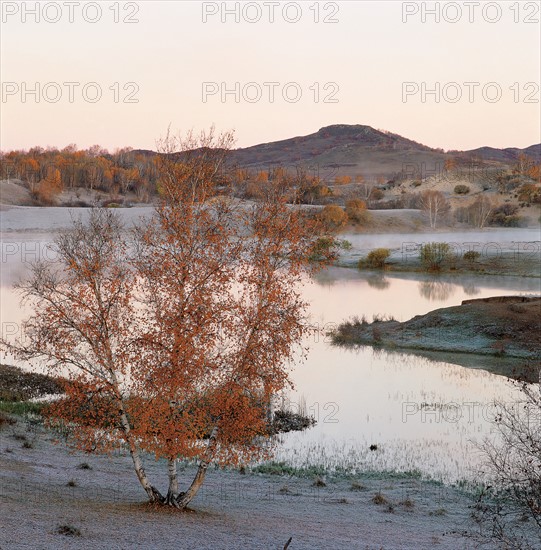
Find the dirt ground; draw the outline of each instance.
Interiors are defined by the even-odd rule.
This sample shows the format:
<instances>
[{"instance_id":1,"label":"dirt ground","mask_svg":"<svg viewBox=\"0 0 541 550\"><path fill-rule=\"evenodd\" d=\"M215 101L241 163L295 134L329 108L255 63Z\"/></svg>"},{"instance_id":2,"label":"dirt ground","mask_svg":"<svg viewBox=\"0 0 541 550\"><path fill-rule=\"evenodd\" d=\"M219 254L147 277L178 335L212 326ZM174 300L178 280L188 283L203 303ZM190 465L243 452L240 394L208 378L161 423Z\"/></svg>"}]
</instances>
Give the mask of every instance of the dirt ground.
<instances>
[{"instance_id":1,"label":"dirt ground","mask_svg":"<svg viewBox=\"0 0 541 550\"><path fill-rule=\"evenodd\" d=\"M110 457L70 453L63 444L53 445L53 435L40 425L30 425L19 420L15 425L4 425L0 432L0 490L1 514L0 549L153 549L282 549L291 536L290 550L330 548L423 550L435 548L456 550L480 547L474 539L460 535L464 530L479 531L471 518L472 498L457 489L411 478L378 475L356 477L354 487L350 478L326 478L326 487L314 487L314 479L248 473L243 475L238 471L210 470L203 488L187 512L151 508L145 504L144 491L139 487L127 456L118 453ZM147 472L165 485L165 467L151 459L147 465ZM189 483L195 468L185 467L181 474L181 484ZM71 536L56 532L62 525L79 530L79 534ZM384 503L376 504L372 499L380 492ZM91 469L80 469L81 463L87 463Z\"/></svg>"}]
</instances>

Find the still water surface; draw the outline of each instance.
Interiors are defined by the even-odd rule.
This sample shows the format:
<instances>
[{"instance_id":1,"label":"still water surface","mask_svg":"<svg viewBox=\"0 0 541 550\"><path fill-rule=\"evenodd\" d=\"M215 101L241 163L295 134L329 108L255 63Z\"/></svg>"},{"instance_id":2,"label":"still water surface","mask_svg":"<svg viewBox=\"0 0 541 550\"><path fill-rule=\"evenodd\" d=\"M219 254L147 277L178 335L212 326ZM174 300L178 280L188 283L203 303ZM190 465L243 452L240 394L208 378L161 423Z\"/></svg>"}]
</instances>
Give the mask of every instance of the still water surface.
<instances>
[{"instance_id":1,"label":"still water surface","mask_svg":"<svg viewBox=\"0 0 541 550\"><path fill-rule=\"evenodd\" d=\"M411 470L418 469L424 474L446 481L475 478L482 458L474 443L495 434L492 420L495 413L494 400L512 402L518 395L513 385L504 377L485 370L503 364L507 360L480 356L467 356L468 368L455 364L452 355L436 361L411 354L389 353L365 347L356 350L333 347L325 337L312 338L310 355L304 365L295 368L293 374L296 390L288 398L294 405L305 402L307 410L319 420L316 427L303 433L292 433L285 435L277 457L300 466L317 464L332 467ZM314 322L326 329L354 315L364 315L370 320L374 314L389 314L402 321L438 308L460 304L465 299L514 294L540 294L540 279L486 276L433 277L420 275L382 276L344 268L332 268L318 276L317 281L305 287L305 295L310 300ZM370 451L369 445L377 445L378 450Z\"/></svg>"}]
</instances>

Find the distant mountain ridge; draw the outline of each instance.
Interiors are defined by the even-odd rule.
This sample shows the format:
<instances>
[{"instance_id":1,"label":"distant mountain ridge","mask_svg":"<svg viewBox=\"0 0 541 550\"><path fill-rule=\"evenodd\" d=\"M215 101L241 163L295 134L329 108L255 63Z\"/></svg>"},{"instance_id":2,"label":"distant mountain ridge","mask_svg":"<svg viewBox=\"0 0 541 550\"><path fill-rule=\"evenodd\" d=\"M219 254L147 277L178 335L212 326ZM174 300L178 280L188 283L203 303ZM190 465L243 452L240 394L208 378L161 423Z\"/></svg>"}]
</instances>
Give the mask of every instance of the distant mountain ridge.
<instances>
[{"instance_id":1,"label":"distant mountain ridge","mask_svg":"<svg viewBox=\"0 0 541 550\"><path fill-rule=\"evenodd\" d=\"M523 149L515 148L510 148L500 149L489 147L483 147L463 152L465 153L480 157L486 160L493 160L503 162L509 162L516 161L520 153L523 153L537 162L541 162L541 144L536 144Z\"/></svg>"},{"instance_id":2,"label":"distant mountain ridge","mask_svg":"<svg viewBox=\"0 0 541 550\"><path fill-rule=\"evenodd\" d=\"M541 144L535 144L523 149L517 148L508 148L500 149L487 146L465 151L444 151L438 148L433 148L391 132L376 129L366 125L336 124L320 128L316 133L235 149L231 153L229 162L237 166L256 169L266 169L273 166L292 167L302 165L310 169L329 172L339 170L342 175L362 174L366 176L389 176L400 171L419 169L424 166L426 171L437 170L450 158L457 157L471 158L497 164L510 165L515 163L521 153L525 154L537 163L541 162ZM152 154L152 151L141 151L139 153Z\"/></svg>"}]
</instances>

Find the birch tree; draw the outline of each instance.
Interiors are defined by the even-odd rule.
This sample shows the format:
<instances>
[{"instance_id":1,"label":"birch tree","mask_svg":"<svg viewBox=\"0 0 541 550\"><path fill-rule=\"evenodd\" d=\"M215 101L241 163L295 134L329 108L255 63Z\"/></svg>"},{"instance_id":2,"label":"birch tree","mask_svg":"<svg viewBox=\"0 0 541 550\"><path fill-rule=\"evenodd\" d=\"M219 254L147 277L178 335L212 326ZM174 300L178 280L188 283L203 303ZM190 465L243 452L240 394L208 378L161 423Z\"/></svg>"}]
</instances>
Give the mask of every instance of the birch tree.
<instances>
[{"instance_id":1,"label":"birch tree","mask_svg":"<svg viewBox=\"0 0 541 550\"><path fill-rule=\"evenodd\" d=\"M269 410L270 398L289 386L289 369L294 359L302 359L307 351L300 344L310 328L299 286L316 266L307 262L317 236L317 223L287 203L280 184L269 185L261 202L247 204L218 194L216 184L233 135L210 133L178 139L169 135L160 143L159 180L160 201L152 218L135 229L128 239L116 216L109 211L93 210L88 225L76 221L73 230L57 239L58 263L54 265L35 264L31 279L20 287L25 299L31 300L35 311L26 324L26 343L3 344L21 358L41 358L53 370L67 370L66 397L50 406L50 422L67 421L72 427L73 443L87 451L109 450L121 442L129 449L135 473L150 502L184 509L199 491L210 463L240 464L271 453ZM165 460L169 479L167 491L160 491L150 480L142 464L148 455ZM176 462L184 457L198 462L197 474L185 491L180 491Z\"/></svg>"},{"instance_id":2,"label":"birch tree","mask_svg":"<svg viewBox=\"0 0 541 550\"><path fill-rule=\"evenodd\" d=\"M428 214L430 226L433 230L436 228L438 223L446 212L449 210L449 205L447 200L441 192L430 190L422 193L420 201L422 209Z\"/></svg>"},{"instance_id":3,"label":"birch tree","mask_svg":"<svg viewBox=\"0 0 541 550\"><path fill-rule=\"evenodd\" d=\"M483 196L479 196L472 204L469 208L472 216L472 220L476 227L481 228L485 226L489 219L494 209L493 202L487 197Z\"/></svg>"}]
</instances>

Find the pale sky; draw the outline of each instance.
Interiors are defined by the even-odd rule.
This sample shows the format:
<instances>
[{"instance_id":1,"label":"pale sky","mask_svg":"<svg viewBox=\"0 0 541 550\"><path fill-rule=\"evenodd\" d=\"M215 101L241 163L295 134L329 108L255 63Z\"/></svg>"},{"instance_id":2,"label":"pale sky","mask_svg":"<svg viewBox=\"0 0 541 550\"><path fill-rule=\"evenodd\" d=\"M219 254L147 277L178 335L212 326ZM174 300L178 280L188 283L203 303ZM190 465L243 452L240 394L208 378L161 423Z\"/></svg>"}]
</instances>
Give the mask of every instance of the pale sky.
<instances>
[{"instance_id":1,"label":"pale sky","mask_svg":"<svg viewBox=\"0 0 541 550\"><path fill-rule=\"evenodd\" d=\"M388 130L433 147L464 150L482 146L523 148L541 141L539 85L540 81L540 2L395 2L391 1L295 2L245 2L157 1L129 2L1 2L1 107L0 150L40 146L64 147L72 142L83 148L97 143L110 149L126 146L152 149L170 124L174 130L203 129L214 123L219 130L234 129L240 147L311 133L330 124L364 124ZM39 3L39 22L30 11ZM38 95L30 93L38 85Z\"/></svg>"}]
</instances>

